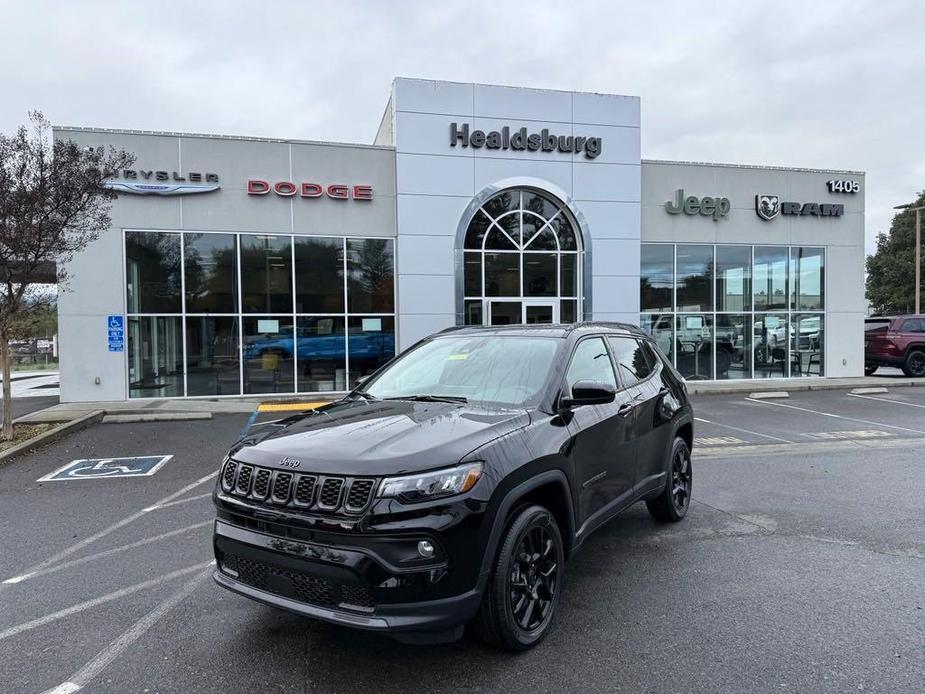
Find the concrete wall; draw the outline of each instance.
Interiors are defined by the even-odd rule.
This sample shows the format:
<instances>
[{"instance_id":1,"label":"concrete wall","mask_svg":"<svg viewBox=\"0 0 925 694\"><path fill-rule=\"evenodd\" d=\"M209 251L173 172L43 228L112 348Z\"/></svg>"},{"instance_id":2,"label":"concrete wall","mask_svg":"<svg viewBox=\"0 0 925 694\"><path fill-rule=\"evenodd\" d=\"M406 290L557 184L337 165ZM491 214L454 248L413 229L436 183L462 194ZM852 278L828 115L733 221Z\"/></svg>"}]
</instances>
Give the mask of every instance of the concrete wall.
<instances>
[{"instance_id":1,"label":"concrete wall","mask_svg":"<svg viewBox=\"0 0 925 694\"><path fill-rule=\"evenodd\" d=\"M638 290L640 219L640 107L639 98L409 79L395 79L391 101L396 153L398 252L399 348L405 348L428 334L457 323L455 246L458 223L474 197L486 189L517 180L558 195L587 223L592 239L593 276L587 296L596 319L638 321ZM450 146L450 123L454 121L487 131L508 125L513 130L525 125L531 133L546 128L555 134L597 136L603 138L602 154L592 161L582 154L480 149Z\"/></svg>"},{"instance_id":2,"label":"concrete wall","mask_svg":"<svg viewBox=\"0 0 925 694\"><path fill-rule=\"evenodd\" d=\"M346 235L395 237L394 153L391 148L219 137L57 128L54 135L87 146L110 145L132 151L136 156L135 168L185 172L218 173L221 189L211 193L169 197L122 194L112 207L112 227L70 264L68 291L61 293L59 307L62 401L117 400L128 398L127 353L108 353L105 316L125 313L123 229L290 233L300 235ZM374 198L370 201L288 198L275 195L253 196L246 193L246 181L250 178L373 186Z\"/></svg>"},{"instance_id":3,"label":"concrete wall","mask_svg":"<svg viewBox=\"0 0 925 694\"><path fill-rule=\"evenodd\" d=\"M642 166L642 242L654 242L822 246L826 248L825 287L825 375L830 376L863 376L863 320L866 310L864 294L864 229L864 173L854 172L767 168L712 164L643 161ZM844 217L830 218L780 215L769 221L762 220L755 212L756 194L777 194L781 201L836 203L845 205ZM707 216L668 213L663 205L673 199L678 188L683 188L686 195L730 198L731 209L727 217L716 221ZM859 180L862 188L855 194L829 193L826 182L832 178Z\"/></svg>"}]
</instances>

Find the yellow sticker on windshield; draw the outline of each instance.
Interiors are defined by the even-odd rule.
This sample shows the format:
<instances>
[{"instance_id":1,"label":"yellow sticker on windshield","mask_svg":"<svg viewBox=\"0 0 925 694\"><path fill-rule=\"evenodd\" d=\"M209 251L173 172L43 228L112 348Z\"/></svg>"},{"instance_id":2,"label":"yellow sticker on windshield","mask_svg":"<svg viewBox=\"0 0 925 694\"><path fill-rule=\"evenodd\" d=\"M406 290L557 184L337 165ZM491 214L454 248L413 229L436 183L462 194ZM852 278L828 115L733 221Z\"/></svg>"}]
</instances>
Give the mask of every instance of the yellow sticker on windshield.
<instances>
[{"instance_id":1,"label":"yellow sticker on windshield","mask_svg":"<svg viewBox=\"0 0 925 694\"><path fill-rule=\"evenodd\" d=\"M468 356L468 354L454 354L447 357L447 360L466 360Z\"/></svg>"}]
</instances>

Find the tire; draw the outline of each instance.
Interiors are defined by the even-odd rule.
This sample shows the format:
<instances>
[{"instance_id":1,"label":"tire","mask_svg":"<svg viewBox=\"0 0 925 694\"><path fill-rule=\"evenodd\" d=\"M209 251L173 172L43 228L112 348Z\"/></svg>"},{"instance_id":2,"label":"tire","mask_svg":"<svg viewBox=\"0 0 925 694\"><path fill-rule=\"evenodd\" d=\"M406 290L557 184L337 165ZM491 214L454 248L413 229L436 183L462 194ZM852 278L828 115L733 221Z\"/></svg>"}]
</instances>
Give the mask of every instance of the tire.
<instances>
[{"instance_id":1,"label":"tire","mask_svg":"<svg viewBox=\"0 0 925 694\"><path fill-rule=\"evenodd\" d=\"M902 369L905 375L911 377L921 377L925 376L925 351L918 349L914 349L909 351Z\"/></svg>"},{"instance_id":2,"label":"tire","mask_svg":"<svg viewBox=\"0 0 925 694\"><path fill-rule=\"evenodd\" d=\"M692 488L692 469L690 452L686 443L681 437L676 437L672 446L668 462L668 476L664 489L656 498L646 501L647 508L651 515L656 519L663 522L679 522L685 517L690 504Z\"/></svg>"},{"instance_id":3,"label":"tire","mask_svg":"<svg viewBox=\"0 0 925 694\"><path fill-rule=\"evenodd\" d=\"M864 370L865 377L866 376L871 376L877 371L878 367L874 365L865 365Z\"/></svg>"},{"instance_id":4,"label":"tire","mask_svg":"<svg viewBox=\"0 0 925 694\"><path fill-rule=\"evenodd\" d=\"M477 634L486 642L496 647L515 652L525 651L537 645L550 632L561 596L564 576L564 547L560 531L552 514L541 505L524 506L514 513L501 540L474 624Z\"/></svg>"}]
</instances>

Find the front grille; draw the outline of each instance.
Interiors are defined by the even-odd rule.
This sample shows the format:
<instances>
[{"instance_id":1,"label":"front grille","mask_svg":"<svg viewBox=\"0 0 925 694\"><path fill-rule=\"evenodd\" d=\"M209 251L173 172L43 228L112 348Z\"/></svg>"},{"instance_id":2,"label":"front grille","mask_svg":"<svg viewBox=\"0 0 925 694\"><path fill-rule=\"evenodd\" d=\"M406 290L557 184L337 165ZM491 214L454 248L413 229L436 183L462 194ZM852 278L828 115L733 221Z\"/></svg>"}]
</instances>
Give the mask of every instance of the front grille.
<instances>
[{"instance_id":1,"label":"front grille","mask_svg":"<svg viewBox=\"0 0 925 694\"><path fill-rule=\"evenodd\" d=\"M326 478L323 483L320 491L318 504L320 508L328 510L334 510L340 505L341 497L341 493L344 481L340 478Z\"/></svg>"},{"instance_id":2,"label":"front grille","mask_svg":"<svg viewBox=\"0 0 925 694\"><path fill-rule=\"evenodd\" d=\"M294 495L294 502L298 505L307 507L311 505L313 499L316 477L309 475L300 475L296 487Z\"/></svg>"},{"instance_id":3,"label":"front grille","mask_svg":"<svg viewBox=\"0 0 925 694\"><path fill-rule=\"evenodd\" d=\"M326 513L349 514L355 515L363 513L370 505L374 498L377 485L377 479L319 475L312 473L296 473L250 465L228 459L221 472L221 487L224 492L235 496L268 503L277 506L288 506Z\"/></svg>"},{"instance_id":4,"label":"front grille","mask_svg":"<svg viewBox=\"0 0 925 694\"><path fill-rule=\"evenodd\" d=\"M246 495L250 490L250 483L253 470L253 466L242 465L238 473L236 487L236 491Z\"/></svg>"},{"instance_id":5,"label":"front grille","mask_svg":"<svg viewBox=\"0 0 925 694\"><path fill-rule=\"evenodd\" d=\"M253 489L253 496L260 499L265 499L268 495L270 483L271 471L263 468L257 470L257 472L254 478Z\"/></svg>"},{"instance_id":6,"label":"front grille","mask_svg":"<svg viewBox=\"0 0 925 694\"><path fill-rule=\"evenodd\" d=\"M356 479L352 481L345 504L345 509L352 512L359 512L365 509L369 501L374 484L374 480L370 479Z\"/></svg>"},{"instance_id":7,"label":"front grille","mask_svg":"<svg viewBox=\"0 0 925 694\"><path fill-rule=\"evenodd\" d=\"M274 479L272 490L271 500L277 503L284 504L289 501L290 493L290 488L293 475L287 472L277 472Z\"/></svg>"},{"instance_id":8,"label":"front grille","mask_svg":"<svg viewBox=\"0 0 925 694\"><path fill-rule=\"evenodd\" d=\"M376 604L369 590L365 586L346 584L339 584L321 577L287 569L235 555L223 555L221 562L222 570L246 585L262 590L310 604L328 607L340 606L349 609L367 612L374 610Z\"/></svg>"},{"instance_id":9,"label":"front grille","mask_svg":"<svg viewBox=\"0 0 925 694\"><path fill-rule=\"evenodd\" d=\"M222 487L228 492L234 488L236 473L238 465L234 460L228 460L225 465L222 477Z\"/></svg>"}]
</instances>

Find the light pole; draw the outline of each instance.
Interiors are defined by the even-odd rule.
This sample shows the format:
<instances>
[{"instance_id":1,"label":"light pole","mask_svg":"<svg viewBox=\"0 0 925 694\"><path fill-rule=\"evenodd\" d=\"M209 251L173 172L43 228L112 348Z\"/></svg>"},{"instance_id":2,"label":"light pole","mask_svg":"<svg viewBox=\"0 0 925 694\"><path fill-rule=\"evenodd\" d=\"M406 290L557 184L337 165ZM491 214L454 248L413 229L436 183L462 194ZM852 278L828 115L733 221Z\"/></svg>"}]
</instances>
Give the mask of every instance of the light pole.
<instances>
[{"instance_id":1,"label":"light pole","mask_svg":"<svg viewBox=\"0 0 925 694\"><path fill-rule=\"evenodd\" d=\"M912 203L896 206L893 209L910 210L914 210L916 214L915 258L915 313L920 315L921 311L920 299L921 289L921 213L925 206L920 206L914 207Z\"/></svg>"}]
</instances>

